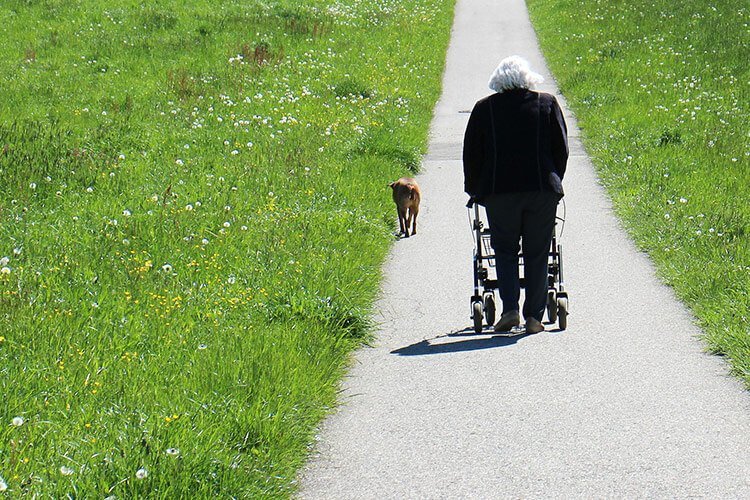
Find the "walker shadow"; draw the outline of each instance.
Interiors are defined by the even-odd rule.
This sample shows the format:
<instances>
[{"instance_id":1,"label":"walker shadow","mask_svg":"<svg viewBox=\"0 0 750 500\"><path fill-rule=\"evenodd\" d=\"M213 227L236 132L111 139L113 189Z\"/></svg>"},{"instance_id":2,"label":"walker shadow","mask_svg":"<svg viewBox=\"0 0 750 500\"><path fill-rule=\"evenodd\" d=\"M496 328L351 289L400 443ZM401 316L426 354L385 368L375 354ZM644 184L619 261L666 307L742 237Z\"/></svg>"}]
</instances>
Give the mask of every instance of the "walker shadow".
<instances>
[{"instance_id":1,"label":"walker shadow","mask_svg":"<svg viewBox=\"0 0 750 500\"><path fill-rule=\"evenodd\" d=\"M524 332L495 334L490 331L476 334L472 328L467 328L462 330L424 340L414 344L391 351L391 354L402 356L414 356L472 351L512 346L522 339L532 335ZM458 338L459 340L452 342L434 342L445 338ZM481 334L482 338L474 338Z\"/></svg>"}]
</instances>

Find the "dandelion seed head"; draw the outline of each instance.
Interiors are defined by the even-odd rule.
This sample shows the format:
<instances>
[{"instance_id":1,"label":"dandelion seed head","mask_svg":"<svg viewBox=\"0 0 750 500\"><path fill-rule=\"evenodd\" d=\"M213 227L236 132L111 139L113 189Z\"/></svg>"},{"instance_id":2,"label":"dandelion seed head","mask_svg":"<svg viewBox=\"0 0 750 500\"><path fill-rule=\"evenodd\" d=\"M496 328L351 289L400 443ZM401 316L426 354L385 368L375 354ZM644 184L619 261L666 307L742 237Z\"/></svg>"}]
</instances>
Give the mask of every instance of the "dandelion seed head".
<instances>
[{"instance_id":1,"label":"dandelion seed head","mask_svg":"<svg viewBox=\"0 0 750 500\"><path fill-rule=\"evenodd\" d=\"M141 468L136 471L135 476L136 478L140 480L144 479L148 476L148 472L145 468Z\"/></svg>"},{"instance_id":2,"label":"dandelion seed head","mask_svg":"<svg viewBox=\"0 0 750 500\"><path fill-rule=\"evenodd\" d=\"M20 247L16 247L13 249L13 253L15 256L19 256L22 252L22 248Z\"/></svg>"},{"instance_id":3,"label":"dandelion seed head","mask_svg":"<svg viewBox=\"0 0 750 500\"><path fill-rule=\"evenodd\" d=\"M89 186L88 188L87 186L86 192L89 193L93 193L94 190L93 187Z\"/></svg>"},{"instance_id":4,"label":"dandelion seed head","mask_svg":"<svg viewBox=\"0 0 750 500\"><path fill-rule=\"evenodd\" d=\"M175 163L180 166L184 165L184 161L181 159L177 159L176 158Z\"/></svg>"},{"instance_id":5,"label":"dandelion seed head","mask_svg":"<svg viewBox=\"0 0 750 500\"><path fill-rule=\"evenodd\" d=\"M75 471L71 468L66 466L61 466L60 469L59 468L61 474L65 476L69 476L73 474L74 472Z\"/></svg>"},{"instance_id":6,"label":"dandelion seed head","mask_svg":"<svg viewBox=\"0 0 750 500\"><path fill-rule=\"evenodd\" d=\"M189 204L188 205L187 204L185 208L186 210L187 211L192 211L193 209L193 205Z\"/></svg>"},{"instance_id":7,"label":"dandelion seed head","mask_svg":"<svg viewBox=\"0 0 750 500\"><path fill-rule=\"evenodd\" d=\"M10 260L9 257L5 256L1 258L0 259L0 266L4 266L8 264Z\"/></svg>"},{"instance_id":8,"label":"dandelion seed head","mask_svg":"<svg viewBox=\"0 0 750 500\"><path fill-rule=\"evenodd\" d=\"M22 416L17 416L12 419L11 424L16 427L18 427L22 426L25 422L25 421Z\"/></svg>"},{"instance_id":9,"label":"dandelion seed head","mask_svg":"<svg viewBox=\"0 0 750 500\"><path fill-rule=\"evenodd\" d=\"M229 221L225 221L223 224L223 227L228 228L230 227L231 223Z\"/></svg>"},{"instance_id":10,"label":"dandelion seed head","mask_svg":"<svg viewBox=\"0 0 750 500\"><path fill-rule=\"evenodd\" d=\"M201 242L203 245L207 245L209 242L210 241L206 238L203 238L201 241Z\"/></svg>"},{"instance_id":11,"label":"dandelion seed head","mask_svg":"<svg viewBox=\"0 0 750 500\"><path fill-rule=\"evenodd\" d=\"M37 184L33 182L32 181L29 185L30 189L35 190L37 186Z\"/></svg>"},{"instance_id":12,"label":"dandelion seed head","mask_svg":"<svg viewBox=\"0 0 750 500\"><path fill-rule=\"evenodd\" d=\"M4 275L8 275L11 274L11 270L9 267L5 266L1 268L0 269L0 274Z\"/></svg>"},{"instance_id":13,"label":"dandelion seed head","mask_svg":"<svg viewBox=\"0 0 750 500\"><path fill-rule=\"evenodd\" d=\"M129 217L133 214L132 213L130 210L126 209L122 212L124 217Z\"/></svg>"},{"instance_id":14,"label":"dandelion seed head","mask_svg":"<svg viewBox=\"0 0 750 500\"><path fill-rule=\"evenodd\" d=\"M8 488L8 486L4 479L0 478L0 492L5 492Z\"/></svg>"},{"instance_id":15,"label":"dandelion seed head","mask_svg":"<svg viewBox=\"0 0 750 500\"><path fill-rule=\"evenodd\" d=\"M167 273L171 273L173 269L173 267L169 264L164 264L161 268L163 272Z\"/></svg>"}]
</instances>

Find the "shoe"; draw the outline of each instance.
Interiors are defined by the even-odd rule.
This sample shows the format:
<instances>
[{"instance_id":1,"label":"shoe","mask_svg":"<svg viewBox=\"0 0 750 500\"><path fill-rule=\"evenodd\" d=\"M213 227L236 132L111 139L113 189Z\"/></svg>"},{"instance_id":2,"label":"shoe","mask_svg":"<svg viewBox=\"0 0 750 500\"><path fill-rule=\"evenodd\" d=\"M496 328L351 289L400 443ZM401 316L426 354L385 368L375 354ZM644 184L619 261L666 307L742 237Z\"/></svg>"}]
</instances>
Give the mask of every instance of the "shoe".
<instances>
[{"instance_id":1,"label":"shoe","mask_svg":"<svg viewBox=\"0 0 750 500\"><path fill-rule=\"evenodd\" d=\"M514 327L520 325L520 316L518 311L508 311L503 313L499 321L495 324L494 329L495 332L505 332L509 331Z\"/></svg>"},{"instance_id":2,"label":"shoe","mask_svg":"<svg viewBox=\"0 0 750 500\"><path fill-rule=\"evenodd\" d=\"M544 325L538 320L532 317L528 317L530 318L526 318L525 330L527 334L533 334L541 332L545 330Z\"/></svg>"}]
</instances>

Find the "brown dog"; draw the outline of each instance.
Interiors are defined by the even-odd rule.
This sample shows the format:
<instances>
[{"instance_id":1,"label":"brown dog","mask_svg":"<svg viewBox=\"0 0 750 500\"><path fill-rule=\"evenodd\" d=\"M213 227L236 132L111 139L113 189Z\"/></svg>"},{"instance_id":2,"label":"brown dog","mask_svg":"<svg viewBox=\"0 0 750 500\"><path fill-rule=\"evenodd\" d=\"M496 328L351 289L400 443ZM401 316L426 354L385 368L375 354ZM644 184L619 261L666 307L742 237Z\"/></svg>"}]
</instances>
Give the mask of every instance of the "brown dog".
<instances>
[{"instance_id":1,"label":"brown dog","mask_svg":"<svg viewBox=\"0 0 750 500\"><path fill-rule=\"evenodd\" d=\"M412 225L412 234L416 234L416 222L421 196L421 191L415 180L411 178L401 178L396 181L389 184L393 191L393 199L397 207L400 229L400 233L409 238L409 226Z\"/></svg>"}]
</instances>

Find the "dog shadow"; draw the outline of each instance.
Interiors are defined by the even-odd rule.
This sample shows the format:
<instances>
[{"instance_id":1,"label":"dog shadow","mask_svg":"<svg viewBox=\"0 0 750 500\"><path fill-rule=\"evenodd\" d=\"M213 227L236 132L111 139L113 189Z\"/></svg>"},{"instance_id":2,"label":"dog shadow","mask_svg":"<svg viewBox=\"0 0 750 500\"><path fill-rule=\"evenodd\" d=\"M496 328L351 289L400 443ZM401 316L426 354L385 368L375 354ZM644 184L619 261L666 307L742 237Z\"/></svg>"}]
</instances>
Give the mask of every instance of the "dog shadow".
<instances>
[{"instance_id":1,"label":"dog shadow","mask_svg":"<svg viewBox=\"0 0 750 500\"><path fill-rule=\"evenodd\" d=\"M509 332L495 333L490 330L477 334L472 327L427 339L392 351L389 353L401 356L414 356L472 351L513 346L519 341L534 334L528 333L523 329L519 329Z\"/></svg>"}]
</instances>

